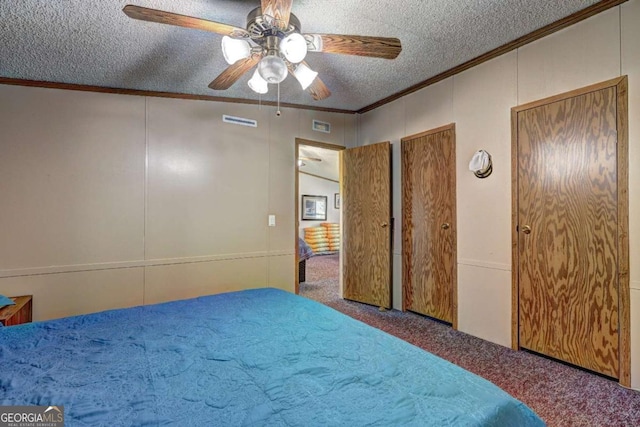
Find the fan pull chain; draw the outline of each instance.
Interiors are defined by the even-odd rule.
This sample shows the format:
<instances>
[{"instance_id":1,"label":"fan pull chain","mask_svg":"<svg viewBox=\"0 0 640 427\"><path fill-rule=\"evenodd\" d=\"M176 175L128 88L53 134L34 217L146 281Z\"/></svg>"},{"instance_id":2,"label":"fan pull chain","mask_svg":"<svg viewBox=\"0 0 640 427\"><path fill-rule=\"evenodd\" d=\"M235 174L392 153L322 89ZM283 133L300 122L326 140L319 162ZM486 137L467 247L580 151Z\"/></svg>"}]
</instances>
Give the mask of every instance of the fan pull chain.
<instances>
[{"instance_id":1,"label":"fan pull chain","mask_svg":"<svg viewBox=\"0 0 640 427\"><path fill-rule=\"evenodd\" d=\"M277 86L277 107L276 116L281 116L280 105L280 83L278 83Z\"/></svg>"}]
</instances>

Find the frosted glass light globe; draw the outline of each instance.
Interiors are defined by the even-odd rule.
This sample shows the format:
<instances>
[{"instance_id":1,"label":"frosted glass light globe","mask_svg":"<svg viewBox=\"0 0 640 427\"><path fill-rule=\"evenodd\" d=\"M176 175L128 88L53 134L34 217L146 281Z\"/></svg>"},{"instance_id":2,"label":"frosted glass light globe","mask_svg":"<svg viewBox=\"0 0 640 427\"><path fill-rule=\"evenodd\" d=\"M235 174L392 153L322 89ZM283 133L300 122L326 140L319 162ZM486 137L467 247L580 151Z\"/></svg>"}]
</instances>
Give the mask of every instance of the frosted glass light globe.
<instances>
[{"instance_id":1,"label":"frosted glass light globe","mask_svg":"<svg viewBox=\"0 0 640 427\"><path fill-rule=\"evenodd\" d=\"M266 94L268 91L268 83L260 75L257 68L252 77L248 82L249 87L255 92L261 94Z\"/></svg>"},{"instance_id":2,"label":"frosted glass light globe","mask_svg":"<svg viewBox=\"0 0 640 427\"><path fill-rule=\"evenodd\" d=\"M227 63L231 65L238 61L238 60L248 58L251 53L251 48L249 43L244 40L234 39L225 35L222 40L222 50L224 58Z\"/></svg>"},{"instance_id":3,"label":"frosted glass light globe","mask_svg":"<svg viewBox=\"0 0 640 427\"><path fill-rule=\"evenodd\" d=\"M302 61L305 57L307 53L307 44L305 38L301 34L297 33L293 33L288 36L281 41L280 48L282 53L289 62L294 63L298 63Z\"/></svg>"},{"instance_id":4,"label":"frosted glass light globe","mask_svg":"<svg viewBox=\"0 0 640 427\"><path fill-rule=\"evenodd\" d=\"M317 77L318 73L312 70L307 66L303 62L296 67L296 68L293 74L299 82L303 90L307 89L315 79Z\"/></svg>"},{"instance_id":5,"label":"frosted glass light globe","mask_svg":"<svg viewBox=\"0 0 640 427\"><path fill-rule=\"evenodd\" d=\"M261 77L269 83L277 84L283 81L286 77L288 72L287 67L283 59L274 55L270 55L264 57L260 62L258 66L258 71Z\"/></svg>"}]
</instances>

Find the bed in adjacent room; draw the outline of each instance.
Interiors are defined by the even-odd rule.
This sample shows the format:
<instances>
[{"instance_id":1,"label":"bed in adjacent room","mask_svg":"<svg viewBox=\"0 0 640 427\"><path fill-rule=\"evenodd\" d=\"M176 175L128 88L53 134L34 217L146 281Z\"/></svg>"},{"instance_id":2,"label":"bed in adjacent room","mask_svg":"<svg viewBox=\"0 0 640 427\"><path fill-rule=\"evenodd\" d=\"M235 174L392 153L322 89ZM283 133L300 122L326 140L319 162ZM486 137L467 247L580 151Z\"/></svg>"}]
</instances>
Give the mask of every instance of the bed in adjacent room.
<instances>
[{"instance_id":1,"label":"bed in adjacent room","mask_svg":"<svg viewBox=\"0 0 640 427\"><path fill-rule=\"evenodd\" d=\"M313 301L276 289L256 289L28 324L0 329L0 405L63 405L67 426L125 425L236 426L324 426L328 425L427 426L540 426L544 424L529 408L490 382L410 344Z\"/></svg>"},{"instance_id":2,"label":"bed in adjacent room","mask_svg":"<svg viewBox=\"0 0 640 427\"><path fill-rule=\"evenodd\" d=\"M302 283L306 281L306 260L312 257L314 254L310 247L302 238L298 238L298 250L299 258L298 256L299 266L299 273L298 275L299 279L299 283Z\"/></svg>"}]
</instances>

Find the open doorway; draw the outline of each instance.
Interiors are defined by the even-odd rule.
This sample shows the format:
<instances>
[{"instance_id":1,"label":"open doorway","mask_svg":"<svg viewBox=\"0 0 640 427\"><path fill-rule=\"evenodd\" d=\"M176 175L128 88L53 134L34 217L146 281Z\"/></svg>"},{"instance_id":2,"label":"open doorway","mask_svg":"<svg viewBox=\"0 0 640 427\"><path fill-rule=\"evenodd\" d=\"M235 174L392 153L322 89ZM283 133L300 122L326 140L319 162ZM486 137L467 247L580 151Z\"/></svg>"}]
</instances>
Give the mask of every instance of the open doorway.
<instances>
[{"instance_id":1,"label":"open doorway","mask_svg":"<svg viewBox=\"0 0 640 427\"><path fill-rule=\"evenodd\" d=\"M340 225L340 176L339 153L345 147L296 138L296 183L295 187L296 211L295 231L296 239L296 293L313 299L340 298L340 247L342 239L342 233Z\"/></svg>"}]
</instances>

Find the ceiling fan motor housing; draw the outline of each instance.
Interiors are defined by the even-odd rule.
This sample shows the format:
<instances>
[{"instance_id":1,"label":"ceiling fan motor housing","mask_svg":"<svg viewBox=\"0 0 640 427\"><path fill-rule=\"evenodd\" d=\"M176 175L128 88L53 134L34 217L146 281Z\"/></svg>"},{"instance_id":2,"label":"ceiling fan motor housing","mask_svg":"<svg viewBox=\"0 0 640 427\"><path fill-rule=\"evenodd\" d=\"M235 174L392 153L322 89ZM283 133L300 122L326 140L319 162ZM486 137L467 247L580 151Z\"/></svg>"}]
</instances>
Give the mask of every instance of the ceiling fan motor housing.
<instances>
[{"instance_id":1,"label":"ceiling fan motor housing","mask_svg":"<svg viewBox=\"0 0 640 427\"><path fill-rule=\"evenodd\" d=\"M247 14L247 23L246 27L251 39L256 43L263 46L264 40L270 36L274 36L281 39L294 32L301 33L301 25L299 19L292 13L290 14L288 27L285 31L281 30L275 25L273 17L263 15L260 7L257 7Z\"/></svg>"},{"instance_id":2,"label":"ceiling fan motor housing","mask_svg":"<svg viewBox=\"0 0 640 427\"><path fill-rule=\"evenodd\" d=\"M266 81L274 84L279 83L286 78L288 70L285 62L285 58L280 48L280 43L284 38L293 33L300 33L300 22L296 16L291 13L289 17L289 23L286 29L282 31L271 16L263 15L261 7L257 7L250 12L247 17L247 30L252 41L262 48L263 58L258 65L258 71L261 77Z\"/></svg>"}]
</instances>

